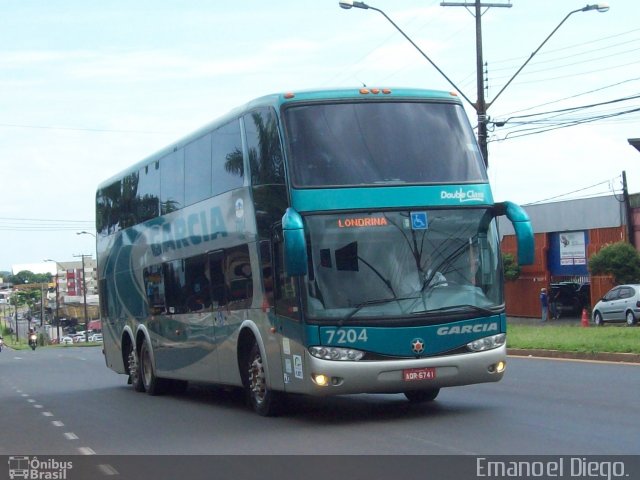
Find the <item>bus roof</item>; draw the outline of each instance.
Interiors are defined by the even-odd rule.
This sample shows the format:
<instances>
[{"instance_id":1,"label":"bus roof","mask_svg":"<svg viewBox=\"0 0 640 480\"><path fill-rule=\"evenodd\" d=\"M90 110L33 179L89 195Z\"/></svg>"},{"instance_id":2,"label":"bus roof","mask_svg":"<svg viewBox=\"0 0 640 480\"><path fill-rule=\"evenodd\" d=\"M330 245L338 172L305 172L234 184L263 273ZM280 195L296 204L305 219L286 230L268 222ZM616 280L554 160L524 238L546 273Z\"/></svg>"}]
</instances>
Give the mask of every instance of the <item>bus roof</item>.
<instances>
[{"instance_id":1,"label":"bus roof","mask_svg":"<svg viewBox=\"0 0 640 480\"><path fill-rule=\"evenodd\" d=\"M214 120L197 130L144 158L99 184L98 189L102 189L110 185L114 182L167 155L216 128L253 109L266 106L271 106L278 109L283 105L290 103L300 103L336 100L377 101L410 100L431 100L461 103L457 93L449 91L409 88L353 87L349 88L291 91L267 95L252 100L241 106L235 108L224 115Z\"/></svg>"}]
</instances>

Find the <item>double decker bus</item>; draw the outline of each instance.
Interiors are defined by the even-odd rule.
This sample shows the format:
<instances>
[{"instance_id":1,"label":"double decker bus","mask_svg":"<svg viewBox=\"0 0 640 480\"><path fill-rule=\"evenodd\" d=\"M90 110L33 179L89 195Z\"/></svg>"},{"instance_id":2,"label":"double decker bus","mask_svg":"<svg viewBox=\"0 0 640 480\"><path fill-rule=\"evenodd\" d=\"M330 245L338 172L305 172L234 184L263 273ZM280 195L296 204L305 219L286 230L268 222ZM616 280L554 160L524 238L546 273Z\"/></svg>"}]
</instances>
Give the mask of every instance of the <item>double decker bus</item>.
<instances>
[{"instance_id":1,"label":"double decker bus","mask_svg":"<svg viewBox=\"0 0 640 480\"><path fill-rule=\"evenodd\" d=\"M496 217L505 214L515 226L520 264L533 260L533 234L526 212L511 202L494 203L482 157L460 100L453 93L412 89L347 89L283 93L258 98L99 185L96 198L98 270L106 366L127 376L135 390L155 395L169 389L184 389L191 380L244 388L250 406L260 415L281 413L288 393L322 396L362 393L403 393L410 402L434 401L441 388L501 380L506 366L506 323L502 268Z\"/></svg>"}]
</instances>

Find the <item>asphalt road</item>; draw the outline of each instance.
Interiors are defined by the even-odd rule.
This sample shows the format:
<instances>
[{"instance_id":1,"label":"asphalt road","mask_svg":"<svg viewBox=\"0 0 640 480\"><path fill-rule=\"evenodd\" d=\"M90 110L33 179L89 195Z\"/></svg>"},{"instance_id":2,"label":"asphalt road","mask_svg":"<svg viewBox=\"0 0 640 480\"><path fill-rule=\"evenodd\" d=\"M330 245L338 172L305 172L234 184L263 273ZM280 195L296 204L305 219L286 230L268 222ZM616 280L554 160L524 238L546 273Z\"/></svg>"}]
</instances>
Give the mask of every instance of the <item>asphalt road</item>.
<instances>
[{"instance_id":1,"label":"asphalt road","mask_svg":"<svg viewBox=\"0 0 640 480\"><path fill-rule=\"evenodd\" d=\"M410 405L402 395L361 395L324 399L295 398L287 415L276 418L261 418L246 408L239 394L199 385L190 387L186 394L155 397L133 392L125 377L106 369L100 347L69 347L65 348L39 348L35 352L3 350L0 355L0 455L155 454L368 454L375 455L398 454L464 454L481 455L500 454L603 455L640 453L640 410L637 406L640 381L640 365L630 365L537 359L510 358L506 377L499 383L445 389L432 405Z\"/></svg>"}]
</instances>

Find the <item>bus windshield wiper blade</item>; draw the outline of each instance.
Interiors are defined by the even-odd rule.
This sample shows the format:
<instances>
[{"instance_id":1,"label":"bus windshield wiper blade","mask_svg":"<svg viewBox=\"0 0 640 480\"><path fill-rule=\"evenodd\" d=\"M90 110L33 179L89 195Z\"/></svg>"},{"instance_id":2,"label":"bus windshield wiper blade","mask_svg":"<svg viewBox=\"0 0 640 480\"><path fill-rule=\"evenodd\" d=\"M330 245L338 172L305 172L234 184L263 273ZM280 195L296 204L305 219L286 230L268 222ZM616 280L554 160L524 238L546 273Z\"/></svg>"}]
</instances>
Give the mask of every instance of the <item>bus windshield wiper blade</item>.
<instances>
[{"instance_id":1,"label":"bus windshield wiper blade","mask_svg":"<svg viewBox=\"0 0 640 480\"><path fill-rule=\"evenodd\" d=\"M415 314L422 314L427 313L442 312L452 310L469 310L474 311L488 315L493 315L497 313L493 310L475 305L469 304L461 304L459 305L452 305L434 309L430 309L426 311L416 312L412 312Z\"/></svg>"},{"instance_id":2,"label":"bus windshield wiper blade","mask_svg":"<svg viewBox=\"0 0 640 480\"><path fill-rule=\"evenodd\" d=\"M351 312L344 317L338 322L338 326L343 326L344 322L350 319L359 311L363 308L367 306L383 304L398 301L417 299L421 297L411 296L409 297L398 297L382 299L369 300L356 305Z\"/></svg>"}]
</instances>

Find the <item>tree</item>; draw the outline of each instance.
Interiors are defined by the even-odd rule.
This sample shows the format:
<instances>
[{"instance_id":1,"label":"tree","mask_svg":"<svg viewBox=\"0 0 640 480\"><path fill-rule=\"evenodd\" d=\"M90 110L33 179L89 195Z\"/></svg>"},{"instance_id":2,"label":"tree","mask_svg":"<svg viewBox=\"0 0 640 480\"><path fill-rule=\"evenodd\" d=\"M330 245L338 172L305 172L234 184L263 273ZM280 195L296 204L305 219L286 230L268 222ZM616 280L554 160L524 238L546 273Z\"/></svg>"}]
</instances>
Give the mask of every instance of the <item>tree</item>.
<instances>
[{"instance_id":1,"label":"tree","mask_svg":"<svg viewBox=\"0 0 640 480\"><path fill-rule=\"evenodd\" d=\"M521 271L520 267L517 263L513 254L507 253L503 253L502 257L504 274L505 280L510 281L514 281L518 279Z\"/></svg>"},{"instance_id":2,"label":"tree","mask_svg":"<svg viewBox=\"0 0 640 480\"><path fill-rule=\"evenodd\" d=\"M589 260L589 269L593 275L612 275L616 284L640 283L640 253L630 244L626 242L617 242L604 247L597 253L591 256Z\"/></svg>"}]
</instances>

